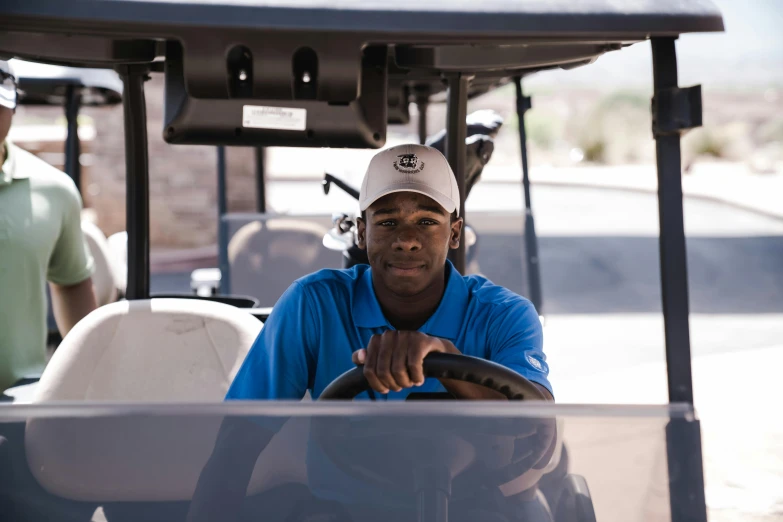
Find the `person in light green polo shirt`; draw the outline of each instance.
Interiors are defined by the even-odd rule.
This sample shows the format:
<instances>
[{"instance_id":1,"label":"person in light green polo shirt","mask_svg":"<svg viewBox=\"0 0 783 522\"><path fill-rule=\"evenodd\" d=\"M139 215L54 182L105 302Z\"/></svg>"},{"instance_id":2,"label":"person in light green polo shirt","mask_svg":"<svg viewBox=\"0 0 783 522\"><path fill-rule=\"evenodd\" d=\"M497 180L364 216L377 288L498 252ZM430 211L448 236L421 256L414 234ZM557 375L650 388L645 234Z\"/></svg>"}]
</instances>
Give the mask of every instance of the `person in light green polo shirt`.
<instances>
[{"instance_id":1,"label":"person in light green polo shirt","mask_svg":"<svg viewBox=\"0 0 783 522\"><path fill-rule=\"evenodd\" d=\"M46 280L50 283L53 308L58 327L63 336L80 320L97 307L92 282L93 260L83 237L80 218L82 202L77 189L69 177L43 161L7 141L17 99L16 82L8 63L0 61L0 156L2 167L0 174L0 393L24 378L39 376L46 362Z\"/></svg>"}]
</instances>

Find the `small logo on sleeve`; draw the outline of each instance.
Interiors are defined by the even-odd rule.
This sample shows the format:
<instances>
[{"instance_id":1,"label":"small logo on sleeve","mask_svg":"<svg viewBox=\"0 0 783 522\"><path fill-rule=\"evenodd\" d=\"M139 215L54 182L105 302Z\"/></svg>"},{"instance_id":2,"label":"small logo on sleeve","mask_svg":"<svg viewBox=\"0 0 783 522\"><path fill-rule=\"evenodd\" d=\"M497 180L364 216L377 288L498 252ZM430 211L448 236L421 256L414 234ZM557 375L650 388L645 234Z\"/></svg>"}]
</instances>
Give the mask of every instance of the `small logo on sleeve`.
<instances>
[{"instance_id":1,"label":"small logo on sleeve","mask_svg":"<svg viewBox=\"0 0 783 522\"><path fill-rule=\"evenodd\" d=\"M542 363L537 359L529 355L526 356L526 357L529 363L536 369L540 371L544 371Z\"/></svg>"}]
</instances>

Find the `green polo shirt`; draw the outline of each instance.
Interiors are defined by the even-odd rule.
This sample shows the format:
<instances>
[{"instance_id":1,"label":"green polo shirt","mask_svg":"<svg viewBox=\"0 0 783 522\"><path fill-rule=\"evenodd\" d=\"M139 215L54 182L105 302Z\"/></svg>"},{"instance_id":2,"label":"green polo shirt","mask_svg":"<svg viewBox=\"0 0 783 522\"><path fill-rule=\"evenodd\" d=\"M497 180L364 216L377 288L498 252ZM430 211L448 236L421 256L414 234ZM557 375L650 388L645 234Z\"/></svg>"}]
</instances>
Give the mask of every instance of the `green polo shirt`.
<instances>
[{"instance_id":1,"label":"green polo shirt","mask_svg":"<svg viewBox=\"0 0 783 522\"><path fill-rule=\"evenodd\" d=\"M68 176L31 154L6 141L6 153L0 174L0 392L24 377L39 375L46 363L46 281L66 286L80 283L92 275L93 261L81 231L81 198L73 182Z\"/></svg>"}]
</instances>

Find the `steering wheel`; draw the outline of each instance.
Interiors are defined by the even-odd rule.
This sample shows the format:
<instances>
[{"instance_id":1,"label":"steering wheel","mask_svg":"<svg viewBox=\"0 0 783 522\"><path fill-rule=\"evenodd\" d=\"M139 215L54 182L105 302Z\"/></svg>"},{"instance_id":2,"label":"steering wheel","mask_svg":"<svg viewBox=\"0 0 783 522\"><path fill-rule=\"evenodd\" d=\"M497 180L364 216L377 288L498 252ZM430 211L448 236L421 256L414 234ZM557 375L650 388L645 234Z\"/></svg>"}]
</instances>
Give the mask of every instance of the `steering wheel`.
<instances>
[{"instance_id":1,"label":"steering wheel","mask_svg":"<svg viewBox=\"0 0 783 522\"><path fill-rule=\"evenodd\" d=\"M481 385L502 394L509 400L546 400L543 392L532 382L515 372L499 364L476 357L442 353L431 353L423 360L423 370L425 377L456 380ZM363 373L363 367L356 367L338 377L324 389L318 400L350 400L371 388Z\"/></svg>"},{"instance_id":2,"label":"steering wheel","mask_svg":"<svg viewBox=\"0 0 783 522\"><path fill-rule=\"evenodd\" d=\"M519 476L532 468L546 451L547 441L541 440L540 427L554 421L521 416L476 418L442 415L411 416L404 414L343 418L329 416L312 420L313 442L320 446L330 460L345 473L381 491L387 499L418 498L418 509L428 512L427 519L443 521L449 498L467 497L483 486L499 486ZM423 369L426 377L457 380L481 385L500 393L510 400L546 400L545 395L532 382L504 366L479 358L453 354L433 353L424 358ZM360 366L345 372L325 388L318 400L349 400L370 388Z\"/></svg>"}]
</instances>

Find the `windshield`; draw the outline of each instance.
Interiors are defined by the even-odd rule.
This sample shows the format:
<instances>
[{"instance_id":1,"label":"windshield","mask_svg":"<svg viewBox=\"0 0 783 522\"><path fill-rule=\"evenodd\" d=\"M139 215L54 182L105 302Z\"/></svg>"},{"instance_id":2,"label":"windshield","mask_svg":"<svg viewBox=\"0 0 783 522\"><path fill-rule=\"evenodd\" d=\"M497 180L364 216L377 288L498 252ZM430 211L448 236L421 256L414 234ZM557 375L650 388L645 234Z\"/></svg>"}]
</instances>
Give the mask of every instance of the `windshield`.
<instances>
[{"instance_id":1,"label":"windshield","mask_svg":"<svg viewBox=\"0 0 783 522\"><path fill-rule=\"evenodd\" d=\"M72 520L76 512L86 514L85 520L120 520L132 512L137 520L184 520L200 479L198 506L217 498L219 510L232 511L226 484L239 481L248 494L239 500L242 512L254 520L290 520L295 509L347 514L347 520L386 520L393 512L397 520L416 519L416 512L424 507L438 520L438 498L448 511L444 520L457 520L466 513L489 513L506 508L532 473L524 463L534 444L538 426L556 424L560 442L547 467L532 472L552 510L585 509L592 503L598 522L670 521L670 480L667 465L667 427L694 425L691 411L677 406L571 406L540 404L426 402L391 404L288 402L246 402L204 405L47 405L21 406L0 410L0 433L4 437L1 502L21 519ZM234 461L224 463L215 476L205 480L203 471L227 422L244 434L235 439ZM252 445L266 429L275 433L257 461ZM240 477L243 462L257 462L250 477Z\"/></svg>"}]
</instances>

